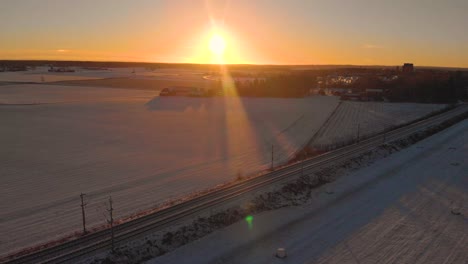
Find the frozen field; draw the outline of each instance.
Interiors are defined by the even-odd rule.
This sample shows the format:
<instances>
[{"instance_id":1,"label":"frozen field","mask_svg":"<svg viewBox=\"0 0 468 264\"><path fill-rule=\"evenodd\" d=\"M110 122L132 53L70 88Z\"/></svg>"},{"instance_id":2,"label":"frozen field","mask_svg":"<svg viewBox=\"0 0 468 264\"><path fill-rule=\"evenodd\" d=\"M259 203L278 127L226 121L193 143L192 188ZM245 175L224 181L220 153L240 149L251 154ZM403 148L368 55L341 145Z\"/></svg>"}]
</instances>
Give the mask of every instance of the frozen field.
<instances>
[{"instance_id":1,"label":"frozen field","mask_svg":"<svg viewBox=\"0 0 468 264\"><path fill-rule=\"evenodd\" d=\"M468 212L468 162L468 119L451 128L447 129L404 150L382 159L369 166L353 172L335 181L313 191L311 203L303 206L286 208L255 215L251 229L245 221L241 221L167 254L147 262L152 264L161 263L250 263L439 263L466 263L468 256L468 224L466 220ZM288 255L286 259L275 259L274 255L278 247L285 247ZM452 208L458 208L460 215L451 214ZM334 190L334 195L327 194L324 190Z\"/></svg>"},{"instance_id":2,"label":"frozen field","mask_svg":"<svg viewBox=\"0 0 468 264\"><path fill-rule=\"evenodd\" d=\"M339 103L337 97L316 97L300 99L242 98L211 98L158 97L159 92L138 90L36 84L32 85L0 85L0 161L0 185L4 202L0 204L0 231L9 240L0 240L0 254L63 236L81 229L80 192L86 193L88 227L106 223L106 204L109 194L113 197L116 217L121 218L158 205L169 199L175 199L270 167L272 146L275 165L284 163L318 131ZM351 115L341 122L349 127L357 122L351 119L367 115L368 122L404 122L434 110L439 106L404 104L398 113L396 104L372 104L360 106L359 116ZM345 129L335 127L329 134L347 133ZM352 109L357 107L341 105L340 109ZM325 128L330 131L330 121ZM371 126L361 129L375 129Z\"/></svg>"},{"instance_id":3,"label":"frozen field","mask_svg":"<svg viewBox=\"0 0 468 264\"><path fill-rule=\"evenodd\" d=\"M356 140L359 134L360 138L376 134L390 128L407 123L436 111L440 110L446 106L442 104L427 104L405 103L364 102L343 101L334 114L320 130L317 134L311 146L326 149L330 146Z\"/></svg>"},{"instance_id":4,"label":"frozen field","mask_svg":"<svg viewBox=\"0 0 468 264\"><path fill-rule=\"evenodd\" d=\"M140 79L163 80L174 80L197 81L203 81L204 72L195 70L173 69L164 69L150 70L143 68L110 68L107 70L88 70L77 67L70 67L76 71L74 72L65 72L61 73L53 72L48 72L49 67L37 67L36 69L27 71L11 72L0 72L0 82L28 82L43 83L63 81L86 80L114 78L133 78Z\"/></svg>"},{"instance_id":5,"label":"frozen field","mask_svg":"<svg viewBox=\"0 0 468 264\"><path fill-rule=\"evenodd\" d=\"M222 183L234 180L239 174L248 174L270 167L271 146L274 145L274 158L276 164L286 161L298 148L303 146L320 127L339 102L336 97L319 97L298 99L200 98L161 98L157 96L158 92L51 85L0 85L0 147L0 186L2 191L0 209L0 251L2 255L16 249L62 236L81 229L80 192L86 193L87 226L104 224L106 220L106 202L109 195L113 198L116 217L124 217L143 209L150 208L168 199L178 197Z\"/></svg>"},{"instance_id":6,"label":"frozen field","mask_svg":"<svg viewBox=\"0 0 468 264\"><path fill-rule=\"evenodd\" d=\"M99 102L143 100L149 100L160 93L157 91L144 91L140 90L136 91L128 89L111 89L88 87L72 87L53 85L36 84L34 85L8 85L0 86L0 106L15 105L33 105L48 104L71 103L82 103Z\"/></svg>"}]
</instances>

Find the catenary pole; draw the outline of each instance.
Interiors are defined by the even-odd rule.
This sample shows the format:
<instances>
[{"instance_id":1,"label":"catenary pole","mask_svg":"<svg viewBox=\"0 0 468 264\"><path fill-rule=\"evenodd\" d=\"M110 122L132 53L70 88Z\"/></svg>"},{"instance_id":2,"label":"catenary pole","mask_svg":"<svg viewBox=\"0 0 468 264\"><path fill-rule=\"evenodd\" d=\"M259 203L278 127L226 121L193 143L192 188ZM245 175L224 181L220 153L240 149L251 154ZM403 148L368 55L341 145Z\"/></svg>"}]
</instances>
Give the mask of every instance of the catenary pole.
<instances>
[{"instance_id":1,"label":"catenary pole","mask_svg":"<svg viewBox=\"0 0 468 264\"><path fill-rule=\"evenodd\" d=\"M275 169L274 168L274 146L272 143L271 154L271 170Z\"/></svg>"},{"instance_id":2,"label":"catenary pole","mask_svg":"<svg viewBox=\"0 0 468 264\"><path fill-rule=\"evenodd\" d=\"M83 234L86 234L87 233L86 226L86 221L85 210L85 206L88 204L84 203L84 198L85 194L81 193L80 195L81 203L82 219L83 230Z\"/></svg>"},{"instance_id":3,"label":"catenary pole","mask_svg":"<svg viewBox=\"0 0 468 264\"><path fill-rule=\"evenodd\" d=\"M114 223L113 214L113 203L112 198L113 197L109 196L109 202L110 208L108 210L110 214L110 219L109 224L110 222L111 236L111 248L113 252L114 250L114 234L113 221Z\"/></svg>"}]
</instances>

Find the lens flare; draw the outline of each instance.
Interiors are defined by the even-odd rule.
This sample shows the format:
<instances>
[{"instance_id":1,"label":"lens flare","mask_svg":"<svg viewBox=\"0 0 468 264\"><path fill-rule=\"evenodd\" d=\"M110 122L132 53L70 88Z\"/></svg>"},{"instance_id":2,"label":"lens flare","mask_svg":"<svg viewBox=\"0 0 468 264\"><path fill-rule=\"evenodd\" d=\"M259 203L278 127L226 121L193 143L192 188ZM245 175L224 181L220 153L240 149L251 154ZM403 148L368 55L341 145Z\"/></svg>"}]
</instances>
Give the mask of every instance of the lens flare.
<instances>
[{"instance_id":1,"label":"lens flare","mask_svg":"<svg viewBox=\"0 0 468 264\"><path fill-rule=\"evenodd\" d=\"M247 222L249 230L250 229L254 228L253 227L253 216L251 215L247 215L249 216L245 217L245 221Z\"/></svg>"}]
</instances>

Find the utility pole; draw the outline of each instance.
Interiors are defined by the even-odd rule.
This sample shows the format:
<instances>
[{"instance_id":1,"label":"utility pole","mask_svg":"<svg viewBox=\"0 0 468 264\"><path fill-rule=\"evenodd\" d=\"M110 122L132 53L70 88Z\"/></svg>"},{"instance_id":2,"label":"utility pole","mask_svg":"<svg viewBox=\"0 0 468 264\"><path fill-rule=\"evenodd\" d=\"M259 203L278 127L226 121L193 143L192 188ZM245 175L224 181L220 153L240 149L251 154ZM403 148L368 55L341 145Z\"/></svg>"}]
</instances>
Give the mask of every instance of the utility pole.
<instances>
[{"instance_id":1,"label":"utility pole","mask_svg":"<svg viewBox=\"0 0 468 264\"><path fill-rule=\"evenodd\" d=\"M359 144L360 130L360 123L358 123L357 136L357 141Z\"/></svg>"},{"instance_id":2,"label":"utility pole","mask_svg":"<svg viewBox=\"0 0 468 264\"><path fill-rule=\"evenodd\" d=\"M273 172L274 168L274 146L272 143L271 154L271 169Z\"/></svg>"},{"instance_id":3,"label":"utility pole","mask_svg":"<svg viewBox=\"0 0 468 264\"><path fill-rule=\"evenodd\" d=\"M82 220L83 230L83 234L86 234L87 233L86 226L85 210L85 206L88 204L84 203L84 198L85 194L81 193L80 195L81 201Z\"/></svg>"},{"instance_id":4,"label":"utility pole","mask_svg":"<svg viewBox=\"0 0 468 264\"><path fill-rule=\"evenodd\" d=\"M304 160L302 160L301 163L301 178L303 176L304 162Z\"/></svg>"},{"instance_id":5,"label":"utility pole","mask_svg":"<svg viewBox=\"0 0 468 264\"><path fill-rule=\"evenodd\" d=\"M110 221L107 221L110 223L111 233L111 244L112 252L114 252L114 236L113 219L113 205L112 198L110 195L109 198L110 209L108 209L108 210L110 214Z\"/></svg>"}]
</instances>

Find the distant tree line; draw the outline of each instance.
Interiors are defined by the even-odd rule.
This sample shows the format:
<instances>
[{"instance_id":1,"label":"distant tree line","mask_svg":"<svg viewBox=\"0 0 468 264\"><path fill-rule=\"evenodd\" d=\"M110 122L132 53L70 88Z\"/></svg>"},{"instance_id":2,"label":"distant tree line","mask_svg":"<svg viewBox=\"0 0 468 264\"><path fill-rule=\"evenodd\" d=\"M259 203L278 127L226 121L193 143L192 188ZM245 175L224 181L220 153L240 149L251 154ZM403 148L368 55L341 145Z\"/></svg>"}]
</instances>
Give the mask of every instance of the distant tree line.
<instances>
[{"instance_id":1,"label":"distant tree line","mask_svg":"<svg viewBox=\"0 0 468 264\"><path fill-rule=\"evenodd\" d=\"M448 71L428 70L405 74L392 70L386 69L382 70L372 69L344 69L335 70L320 70L312 71L292 72L284 74L269 75L261 79L255 79L249 82L236 82L236 88L239 96L256 97L281 97L286 98L299 97L303 97L309 94L310 89L332 88L348 88L354 93L365 93L367 89L383 89L385 98L391 101L400 102L445 103L450 103L459 100L468 100L468 71ZM360 77L352 83L342 84L337 83L329 84L325 83L321 84L317 80L324 79L332 75L343 74L350 76L356 75Z\"/></svg>"},{"instance_id":2,"label":"distant tree line","mask_svg":"<svg viewBox=\"0 0 468 264\"><path fill-rule=\"evenodd\" d=\"M458 100L468 100L468 72L456 71L447 72L429 71L424 72L418 72L407 74L398 75L398 78L391 80L384 80L375 76L365 76L361 77L355 82L348 86L355 91L363 92L367 89L374 89L376 88L385 90L385 97L392 101L407 102L436 103L447 103L454 102Z\"/></svg>"},{"instance_id":3,"label":"distant tree line","mask_svg":"<svg viewBox=\"0 0 468 264\"><path fill-rule=\"evenodd\" d=\"M389 90L389 98L396 101L409 101L441 103L445 103L454 102L458 100L464 100L468 99L467 89L468 91L468 74L460 71L448 72L447 75L434 75L436 74L425 75L403 76L394 82Z\"/></svg>"},{"instance_id":4,"label":"distant tree line","mask_svg":"<svg viewBox=\"0 0 468 264\"><path fill-rule=\"evenodd\" d=\"M316 83L315 78L307 75L274 75L267 78L255 78L251 81L243 82L236 82L235 85L238 96L253 97L277 97L286 98L303 97L308 95L311 84Z\"/></svg>"},{"instance_id":5,"label":"distant tree line","mask_svg":"<svg viewBox=\"0 0 468 264\"><path fill-rule=\"evenodd\" d=\"M447 72L430 71L408 74L405 75L401 74L392 79L390 76L396 76L395 73L388 74L383 75L375 71L371 72L358 69L359 73L361 74L357 80L351 83L345 83L321 84L318 82L319 78L325 79L330 73L330 71L305 72L269 75L259 78L251 77L249 81L239 81L235 82L235 88L238 96L249 97L272 97L291 98L308 96L311 89L338 88L346 88L352 90L353 93L365 93L367 89L383 89L385 97L391 101L406 102L445 103L468 99L468 72L457 71ZM220 89L222 85L220 81L217 85ZM353 74L348 72L348 75ZM390 78L383 78L387 76Z\"/></svg>"}]
</instances>

